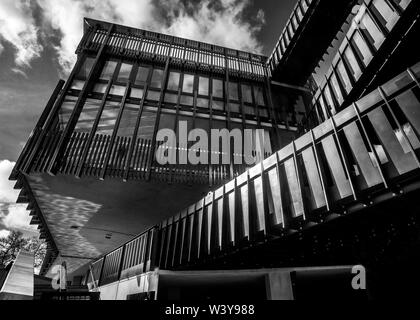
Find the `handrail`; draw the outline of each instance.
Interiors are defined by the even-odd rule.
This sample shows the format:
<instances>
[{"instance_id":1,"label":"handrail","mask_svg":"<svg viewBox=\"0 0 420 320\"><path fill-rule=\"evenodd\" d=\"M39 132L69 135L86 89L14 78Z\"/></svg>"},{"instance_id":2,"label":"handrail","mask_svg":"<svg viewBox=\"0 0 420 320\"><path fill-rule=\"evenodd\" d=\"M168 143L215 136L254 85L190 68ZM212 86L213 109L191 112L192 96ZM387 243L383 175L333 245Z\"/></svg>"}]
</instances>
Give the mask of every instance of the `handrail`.
<instances>
[{"instance_id":1,"label":"handrail","mask_svg":"<svg viewBox=\"0 0 420 320\"><path fill-rule=\"evenodd\" d=\"M346 206L358 204L363 195L390 190L408 174L413 178L413 172L419 172L420 138L420 101L413 91L419 91L420 63L412 67L334 116L331 121L324 122L263 161L174 216L153 227L153 241L145 240L151 238L149 230L101 258L112 269L106 278L101 280L100 285L139 273L151 271L156 267L172 269L221 253L226 253L240 246L242 242L257 243L273 234L287 236L278 230L296 230L311 222L322 223L329 214L347 210ZM140 253L136 248L142 248L143 255L151 253L147 268L136 269L136 265L119 263ZM139 242L149 245L146 251ZM391 117L397 111L400 118ZM127 251L129 243L136 243L137 247L132 245ZM119 271L115 269L117 265L122 267ZM397 129L394 121L399 121ZM330 177L325 176L328 170Z\"/></svg>"}]
</instances>

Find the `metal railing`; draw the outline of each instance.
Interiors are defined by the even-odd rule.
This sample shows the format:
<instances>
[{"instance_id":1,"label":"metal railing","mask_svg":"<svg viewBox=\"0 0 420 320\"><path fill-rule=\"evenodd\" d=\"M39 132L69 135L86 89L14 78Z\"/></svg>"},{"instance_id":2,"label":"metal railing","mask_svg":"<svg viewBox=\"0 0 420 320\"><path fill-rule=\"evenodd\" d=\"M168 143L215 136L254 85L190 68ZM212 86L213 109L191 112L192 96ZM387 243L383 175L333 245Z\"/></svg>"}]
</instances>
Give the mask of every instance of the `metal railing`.
<instances>
[{"instance_id":1,"label":"metal railing","mask_svg":"<svg viewBox=\"0 0 420 320\"><path fill-rule=\"evenodd\" d=\"M212 258L240 247L245 243L255 244L274 235L286 237L289 231L299 229L311 222L322 223L329 214L362 209L367 206L366 199L374 193L391 192L395 186L406 180L418 180L420 164L420 86L418 80L420 76L420 63L414 66L361 99L236 178L176 215L170 218L96 261L92 267L97 270L97 282L101 285L150 270L156 267L171 269Z\"/></svg>"},{"instance_id":2,"label":"metal railing","mask_svg":"<svg viewBox=\"0 0 420 320\"><path fill-rule=\"evenodd\" d=\"M288 21L285 26L273 51L267 61L267 65L269 66L271 71L275 70L279 64L289 47L293 41L293 38L298 36L297 32L301 25L304 20L307 20L307 15L310 13L309 8L314 0L299 0L296 4Z\"/></svg>"},{"instance_id":3,"label":"metal railing","mask_svg":"<svg viewBox=\"0 0 420 320\"><path fill-rule=\"evenodd\" d=\"M227 70L233 73L238 73L242 76L264 78L267 57L242 51L222 47L210 44L143 30L130 28L119 25L116 25L107 44L107 52L110 54L132 58L148 60L165 61L168 56L172 61L191 64L206 69ZM85 23L89 26L84 37L79 45L77 52L84 50L89 50L98 51L107 38L107 30L110 24L100 21L90 19L86 19Z\"/></svg>"}]
</instances>

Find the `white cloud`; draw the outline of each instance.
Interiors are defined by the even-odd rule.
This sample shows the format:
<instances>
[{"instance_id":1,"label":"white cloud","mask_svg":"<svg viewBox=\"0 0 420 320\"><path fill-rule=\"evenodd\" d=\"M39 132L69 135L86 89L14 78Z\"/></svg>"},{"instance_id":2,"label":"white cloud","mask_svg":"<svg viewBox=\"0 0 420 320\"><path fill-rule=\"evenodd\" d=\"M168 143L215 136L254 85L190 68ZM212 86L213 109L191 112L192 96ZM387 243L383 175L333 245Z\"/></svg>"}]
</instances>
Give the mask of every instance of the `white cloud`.
<instances>
[{"instance_id":1,"label":"white cloud","mask_svg":"<svg viewBox=\"0 0 420 320\"><path fill-rule=\"evenodd\" d=\"M25 204L17 204L15 203L19 193L19 190L14 190L13 187L15 182L7 180L15 163L7 160L1 160L0 163L0 226L4 227L10 230L18 230L30 232L36 231L35 230L34 226L30 226L29 223L31 219L29 213L26 209L27 205Z\"/></svg>"},{"instance_id":2,"label":"white cloud","mask_svg":"<svg viewBox=\"0 0 420 320\"><path fill-rule=\"evenodd\" d=\"M13 168L15 164L14 162L11 162L7 160L1 160L0 163L0 203L3 202L14 203L16 200L18 196L19 192L19 190L15 190L13 189L15 182L11 181L8 180L8 179Z\"/></svg>"},{"instance_id":3,"label":"white cloud","mask_svg":"<svg viewBox=\"0 0 420 320\"><path fill-rule=\"evenodd\" d=\"M250 3L250 0L202 0L185 5L176 0L30 0L0 0L0 54L4 49L1 42L7 41L16 48L15 61L19 67L29 67L32 60L40 56L44 46L52 46L56 51L59 64L64 72L68 73L74 65L76 59L75 50L83 34L83 18L88 17L161 32L192 39L259 53L261 49L261 45L254 34L265 24L264 13L261 9L256 14L255 19L256 23L252 25L242 19L242 15ZM36 24L33 15L33 10L37 5L40 9L42 22ZM54 45L57 41L52 38L53 30L59 33L59 43Z\"/></svg>"},{"instance_id":4,"label":"white cloud","mask_svg":"<svg viewBox=\"0 0 420 320\"><path fill-rule=\"evenodd\" d=\"M16 230L27 231L34 230L34 226L29 225L31 218L26 208L27 205L23 204L8 205L8 212L2 219L2 223L7 229L12 230Z\"/></svg>"},{"instance_id":5,"label":"white cloud","mask_svg":"<svg viewBox=\"0 0 420 320\"><path fill-rule=\"evenodd\" d=\"M10 231L6 230L0 230L0 238L6 238L10 233Z\"/></svg>"},{"instance_id":6,"label":"white cloud","mask_svg":"<svg viewBox=\"0 0 420 320\"><path fill-rule=\"evenodd\" d=\"M17 68L12 68L11 70L12 72L22 76L23 77L27 79L28 79L28 77L26 73L22 70Z\"/></svg>"},{"instance_id":7,"label":"white cloud","mask_svg":"<svg viewBox=\"0 0 420 320\"><path fill-rule=\"evenodd\" d=\"M199 5L195 7L191 15L191 7L184 7L178 1L170 0L165 1L169 8L170 25L167 29L167 32L177 36L216 44L224 46L256 53L260 53L262 49L260 44L255 35L261 28L264 23L264 14L262 10L259 10L256 16L256 24L252 25L242 19L242 15L250 2L246 0L237 1L233 0L221 0L221 7L216 10L210 0L201 1Z\"/></svg>"},{"instance_id":8,"label":"white cloud","mask_svg":"<svg viewBox=\"0 0 420 320\"><path fill-rule=\"evenodd\" d=\"M40 57L43 48L38 39L38 27L36 27L32 13L31 0L0 0L0 41L6 41L12 45L15 49L15 63L19 66L29 66L31 61L35 58ZM0 43L0 54L1 54L3 47Z\"/></svg>"},{"instance_id":9,"label":"white cloud","mask_svg":"<svg viewBox=\"0 0 420 320\"><path fill-rule=\"evenodd\" d=\"M157 23L153 19L153 13L154 7L150 0L135 1L131 0L89 0L85 1L75 0L37 0L43 12L44 23L61 33L61 37L60 44L56 48L59 63L65 72L69 72L75 63L76 57L74 53L83 35L83 18L87 17L119 23L126 24L136 27L152 27Z\"/></svg>"}]
</instances>

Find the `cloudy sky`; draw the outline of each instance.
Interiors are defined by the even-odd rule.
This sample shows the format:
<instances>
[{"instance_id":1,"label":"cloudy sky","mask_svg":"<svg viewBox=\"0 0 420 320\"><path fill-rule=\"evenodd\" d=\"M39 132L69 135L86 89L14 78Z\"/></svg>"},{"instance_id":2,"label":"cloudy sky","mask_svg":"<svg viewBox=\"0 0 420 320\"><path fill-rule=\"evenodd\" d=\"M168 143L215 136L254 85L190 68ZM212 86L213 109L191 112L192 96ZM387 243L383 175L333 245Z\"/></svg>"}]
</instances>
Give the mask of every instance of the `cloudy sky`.
<instances>
[{"instance_id":1,"label":"cloudy sky","mask_svg":"<svg viewBox=\"0 0 420 320\"><path fill-rule=\"evenodd\" d=\"M75 61L74 51L82 35L83 25L83 17L95 18L169 34L262 54L269 55L295 4L295 0L161 0L0 0L0 236L7 235L9 229L19 229L28 234L36 231L28 226L29 216L25 210L26 205L14 205L18 193L7 179L16 160L58 80L66 78Z\"/></svg>"}]
</instances>

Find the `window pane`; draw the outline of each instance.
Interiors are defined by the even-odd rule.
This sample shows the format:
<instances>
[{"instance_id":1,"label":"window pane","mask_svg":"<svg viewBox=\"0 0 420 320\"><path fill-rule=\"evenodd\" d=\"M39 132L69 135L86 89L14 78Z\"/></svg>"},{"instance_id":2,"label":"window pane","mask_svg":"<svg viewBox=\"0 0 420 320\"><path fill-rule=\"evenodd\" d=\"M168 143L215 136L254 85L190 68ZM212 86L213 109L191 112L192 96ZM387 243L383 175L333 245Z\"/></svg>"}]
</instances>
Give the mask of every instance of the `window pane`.
<instances>
[{"instance_id":1,"label":"window pane","mask_svg":"<svg viewBox=\"0 0 420 320\"><path fill-rule=\"evenodd\" d=\"M380 49L379 48L384 40L384 36L369 14L367 12L362 18L360 23L360 27L362 31L364 31L366 36L369 38L376 49Z\"/></svg>"},{"instance_id":2,"label":"window pane","mask_svg":"<svg viewBox=\"0 0 420 320\"><path fill-rule=\"evenodd\" d=\"M377 10L381 16L382 20L383 20L388 31L391 31L394 26L398 20L399 18L398 14L393 9L385 0L373 0L373 5Z\"/></svg>"},{"instance_id":3,"label":"window pane","mask_svg":"<svg viewBox=\"0 0 420 320\"><path fill-rule=\"evenodd\" d=\"M356 31L353 37L353 43L355 46L356 51L363 62L365 66L368 66L372 58L373 57L371 52L365 41L360 34L360 33Z\"/></svg>"},{"instance_id":4,"label":"window pane","mask_svg":"<svg viewBox=\"0 0 420 320\"><path fill-rule=\"evenodd\" d=\"M146 82L148 78L149 70L150 70L149 68L140 66L137 73L135 83L137 85L144 85Z\"/></svg>"},{"instance_id":5,"label":"window pane","mask_svg":"<svg viewBox=\"0 0 420 320\"><path fill-rule=\"evenodd\" d=\"M132 137L137 119L139 107L139 105L131 104L126 104L124 108L117 134L119 136L128 137Z\"/></svg>"},{"instance_id":6,"label":"window pane","mask_svg":"<svg viewBox=\"0 0 420 320\"><path fill-rule=\"evenodd\" d=\"M73 111L76 102L78 98L76 97L67 95L64 100L62 105L60 109L60 115L59 113L60 119L60 124L63 129L66 126L71 114Z\"/></svg>"},{"instance_id":7,"label":"window pane","mask_svg":"<svg viewBox=\"0 0 420 320\"><path fill-rule=\"evenodd\" d=\"M72 81L71 89L76 90L82 90L85 83L86 82L82 80L78 80L76 79Z\"/></svg>"},{"instance_id":8,"label":"window pane","mask_svg":"<svg viewBox=\"0 0 420 320\"><path fill-rule=\"evenodd\" d=\"M245 105L244 108L244 110L245 114L250 115L256 115L256 108L253 106L249 106Z\"/></svg>"},{"instance_id":9,"label":"window pane","mask_svg":"<svg viewBox=\"0 0 420 320\"><path fill-rule=\"evenodd\" d=\"M99 108L101 104L101 100L92 99L88 98L85 103L74 130L80 131L89 132L93 125L93 123L96 118Z\"/></svg>"},{"instance_id":10,"label":"window pane","mask_svg":"<svg viewBox=\"0 0 420 320\"><path fill-rule=\"evenodd\" d=\"M230 102L229 104L230 112L239 113L240 113L240 106L239 104Z\"/></svg>"},{"instance_id":11,"label":"window pane","mask_svg":"<svg viewBox=\"0 0 420 320\"><path fill-rule=\"evenodd\" d=\"M107 84L103 84L99 83L97 84L95 84L93 91L93 92L98 93L105 93L107 86Z\"/></svg>"},{"instance_id":12,"label":"window pane","mask_svg":"<svg viewBox=\"0 0 420 320\"><path fill-rule=\"evenodd\" d=\"M113 130L118 114L120 105L118 102L108 101L107 102L102 113L100 121L98 125L97 133L100 134L112 134Z\"/></svg>"},{"instance_id":13,"label":"window pane","mask_svg":"<svg viewBox=\"0 0 420 320\"><path fill-rule=\"evenodd\" d=\"M94 58L88 57L87 57L83 63L83 64L77 75L78 78L87 79L87 78L92 67L94 62Z\"/></svg>"},{"instance_id":14,"label":"window pane","mask_svg":"<svg viewBox=\"0 0 420 320\"><path fill-rule=\"evenodd\" d=\"M180 74L179 72L174 72L172 70L169 74L167 88L169 90L178 91L179 86Z\"/></svg>"},{"instance_id":15,"label":"window pane","mask_svg":"<svg viewBox=\"0 0 420 320\"><path fill-rule=\"evenodd\" d=\"M152 90L148 90L147 95L147 99L150 100L158 101L160 98L160 92Z\"/></svg>"},{"instance_id":16,"label":"window pane","mask_svg":"<svg viewBox=\"0 0 420 320\"><path fill-rule=\"evenodd\" d=\"M143 89L131 88L130 95L131 99L132 98L142 99L143 95Z\"/></svg>"},{"instance_id":17,"label":"window pane","mask_svg":"<svg viewBox=\"0 0 420 320\"><path fill-rule=\"evenodd\" d=\"M200 75L199 80L199 88L198 93L201 95L208 95L209 93L209 79L205 77L201 77Z\"/></svg>"},{"instance_id":18,"label":"window pane","mask_svg":"<svg viewBox=\"0 0 420 320\"><path fill-rule=\"evenodd\" d=\"M151 87L156 88L161 88L162 86L163 70L159 69L154 69L153 72L151 82Z\"/></svg>"},{"instance_id":19,"label":"window pane","mask_svg":"<svg viewBox=\"0 0 420 320\"><path fill-rule=\"evenodd\" d=\"M252 97L251 86L243 84L242 87L242 96L243 102L248 103L253 103Z\"/></svg>"},{"instance_id":20,"label":"window pane","mask_svg":"<svg viewBox=\"0 0 420 320\"><path fill-rule=\"evenodd\" d=\"M262 117L268 118L269 116L268 109L266 108L261 108L257 109L259 110L259 116Z\"/></svg>"},{"instance_id":21,"label":"window pane","mask_svg":"<svg viewBox=\"0 0 420 320\"><path fill-rule=\"evenodd\" d=\"M336 77L334 73L333 73L330 79L330 83L332 87L339 104L340 104L340 106L343 101L344 100L343 97L340 86Z\"/></svg>"},{"instance_id":22,"label":"window pane","mask_svg":"<svg viewBox=\"0 0 420 320\"><path fill-rule=\"evenodd\" d=\"M357 80L361 77L362 71L356 58L353 51L350 46L347 46L347 47L344 52L344 56L346 60L347 64L349 68L352 72L352 75L356 81Z\"/></svg>"},{"instance_id":23,"label":"window pane","mask_svg":"<svg viewBox=\"0 0 420 320\"><path fill-rule=\"evenodd\" d=\"M229 99L234 100L239 100L238 93L238 84L234 82L229 82Z\"/></svg>"},{"instance_id":24,"label":"window pane","mask_svg":"<svg viewBox=\"0 0 420 320\"><path fill-rule=\"evenodd\" d=\"M214 97L223 98L223 81L218 79L213 79L213 95Z\"/></svg>"},{"instance_id":25,"label":"window pane","mask_svg":"<svg viewBox=\"0 0 420 320\"><path fill-rule=\"evenodd\" d=\"M343 61L340 60L337 66L337 73L342 83L347 94L351 91L352 87L351 81L347 72L344 65Z\"/></svg>"},{"instance_id":26,"label":"window pane","mask_svg":"<svg viewBox=\"0 0 420 320\"><path fill-rule=\"evenodd\" d=\"M110 92L111 95L123 96L125 92L126 88L124 86L112 85Z\"/></svg>"},{"instance_id":27,"label":"window pane","mask_svg":"<svg viewBox=\"0 0 420 320\"><path fill-rule=\"evenodd\" d=\"M335 104L332 97L328 84L325 88L323 93L324 95L325 100L328 106L329 111L330 109L331 114L335 114Z\"/></svg>"},{"instance_id":28,"label":"window pane","mask_svg":"<svg viewBox=\"0 0 420 320\"><path fill-rule=\"evenodd\" d=\"M412 0L394 0L402 9L406 9L409 4L410 4Z\"/></svg>"},{"instance_id":29,"label":"window pane","mask_svg":"<svg viewBox=\"0 0 420 320\"><path fill-rule=\"evenodd\" d=\"M194 81L194 75L188 74L184 74L183 87L183 92L188 93L193 93Z\"/></svg>"},{"instance_id":30,"label":"window pane","mask_svg":"<svg viewBox=\"0 0 420 320\"><path fill-rule=\"evenodd\" d=\"M208 108L209 106L209 100L207 99L202 98L198 98L197 101L197 107L202 108Z\"/></svg>"},{"instance_id":31,"label":"window pane","mask_svg":"<svg viewBox=\"0 0 420 320\"><path fill-rule=\"evenodd\" d=\"M178 99L178 95L169 93L166 93L165 96L165 102L170 103L176 104Z\"/></svg>"},{"instance_id":32,"label":"window pane","mask_svg":"<svg viewBox=\"0 0 420 320\"><path fill-rule=\"evenodd\" d=\"M191 96L182 95L181 98L181 104L189 106L193 106L193 97Z\"/></svg>"},{"instance_id":33,"label":"window pane","mask_svg":"<svg viewBox=\"0 0 420 320\"><path fill-rule=\"evenodd\" d=\"M266 105L265 103L264 94L264 90L263 88L258 86L254 86L254 90L255 100L256 104L260 106L264 106Z\"/></svg>"},{"instance_id":34,"label":"window pane","mask_svg":"<svg viewBox=\"0 0 420 320\"><path fill-rule=\"evenodd\" d=\"M132 65L130 64L122 63L120 69L119 74L117 80L119 82L128 82L132 68Z\"/></svg>"},{"instance_id":35,"label":"window pane","mask_svg":"<svg viewBox=\"0 0 420 320\"><path fill-rule=\"evenodd\" d=\"M146 111L142 114L141 118L138 135L138 138L149 140L153 138L154 129L156 120L156 113L154 112Z\"/></svg>"},{"instance_id":36,"label":"window pane","mask_svg":"<svg viewBox=\"0 0 420 320\"><path fill-rule=\"evenodd\" d=\"M213 103L212 108L215 110L224 110L224 103L221 101L213 100Z\"/></svg>"},{"instance_id":37,"label":"window pane","mask_svg":"<svg viewBox=\"0 0 420 320\"><path fill-rule=\"evenodd\" d=\"M111 79L113 76L117 63L118 62L112 61L106 61L101 74L100 79L107 80Z\"/></svg>"}]
</instances>

